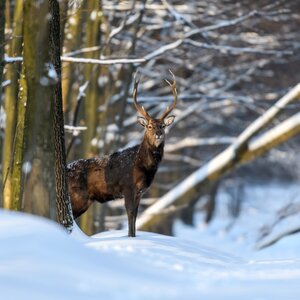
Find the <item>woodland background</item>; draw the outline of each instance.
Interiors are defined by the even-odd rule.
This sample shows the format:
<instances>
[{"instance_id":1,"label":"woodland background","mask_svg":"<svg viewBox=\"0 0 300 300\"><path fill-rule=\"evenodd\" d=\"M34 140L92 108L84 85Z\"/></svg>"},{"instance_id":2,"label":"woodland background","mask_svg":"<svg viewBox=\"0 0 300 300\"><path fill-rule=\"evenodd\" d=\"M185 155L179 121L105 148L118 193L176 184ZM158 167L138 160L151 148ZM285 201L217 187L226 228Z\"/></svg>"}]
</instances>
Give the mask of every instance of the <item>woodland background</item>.
<instances>
[{"instance_id":1,"label":"woodland background","mask_svg":"<svg viewBox=\"0 0 300 300\"><path fill-rule=\"evenodd\" d=\"M58 1L1 1L0 33L1 97L1 166L2 180L1 207L33 213L55 219L55 168L53 121L53 89L61 78L65 133L66 161L70 162L76 159L106 154L139 142L144 132L136 123L137 114L131 99L133 77L136 71L140 72L139 100L154 115L162 111L173 100L164 78L169 78L169 68L176 76L179 101L174 112L176 119L166 138L165 155L153 185L144 197L140 210L140 228L172 234L174 219L179 218L192 225L195 210L205 211L207 223L213 219L218 189L227 189L231 195L230 208L234 217L239 217L244 188L253 184L264 184L275 181L281 184L294 182L299 183L299 140L300 122L299 101L300 34L300 1L173 1L169 0L127 1ZM81 228L89 234L113 228L121 228L127 223L122 199L104 205L96 204L79 220ZM60 11L60 32L49 46L49 21L52 17L50 5L58 2ZM51 62L51 45L58 45L62 54L61 77ZM290 213L299 214L299 205L291 208ZM148 216L142 212L148 208Z\"/></svg>"}]
</instances>

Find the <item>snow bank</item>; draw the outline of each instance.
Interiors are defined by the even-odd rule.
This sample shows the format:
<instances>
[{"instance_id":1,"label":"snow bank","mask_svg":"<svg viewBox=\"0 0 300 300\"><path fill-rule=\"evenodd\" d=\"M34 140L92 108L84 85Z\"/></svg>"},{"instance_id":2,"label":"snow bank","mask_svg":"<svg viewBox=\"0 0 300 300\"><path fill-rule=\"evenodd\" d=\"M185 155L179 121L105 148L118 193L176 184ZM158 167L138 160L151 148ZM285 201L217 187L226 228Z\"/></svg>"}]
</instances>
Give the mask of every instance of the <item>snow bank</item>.
<instances>
[{"instance_id":1,"label":"snow bank","mask_svg":"<svg viewBox=\"0 0 300 300\"><path fill-rule=\"evenodd\" d=\"M137 232L137 238L128 238L125 231L115 231L87 237L76 228L70 237L56 224L48 220L19 213L4 212L0 210L0 291L1 299L9 300L24 299L65 299L176 299L242 299L298 299L300 278L300 259L287 260L249 261L246 257L242 259L202 245L196 242L145 232Z\"/></svg>"},{"instance_id":2,"label":"snow bank","mask_svg":"<svg viewBox=\"0 0 300 300\"><path fill-rule=\"evenodd\" d=\"M270 247L257 251L262 245L266 245L271 241L282 236L286 233L300 227L299 212L292 207L300 206L300 186L295 184L285 185L281 185L277 183L270 184L245 186L240 196L241 206L241 210L238 218L234 217L230 214L230 203L233 192L229 193L223 189L220 190L217 196L215 215L211 223L207 226L204 221L205 215L201 212L195 214L195 227L186 226L178 220L175 225L175 235L180 238L184 238L192 241L199 240L203 241L212 248L217 248L221 245L221 250L250 259L299 259L300 239L300 234L288 235ZM281 218L283 214L282 209L286 207L291 210L291 214Z\"/></svg>"}]
</instances>

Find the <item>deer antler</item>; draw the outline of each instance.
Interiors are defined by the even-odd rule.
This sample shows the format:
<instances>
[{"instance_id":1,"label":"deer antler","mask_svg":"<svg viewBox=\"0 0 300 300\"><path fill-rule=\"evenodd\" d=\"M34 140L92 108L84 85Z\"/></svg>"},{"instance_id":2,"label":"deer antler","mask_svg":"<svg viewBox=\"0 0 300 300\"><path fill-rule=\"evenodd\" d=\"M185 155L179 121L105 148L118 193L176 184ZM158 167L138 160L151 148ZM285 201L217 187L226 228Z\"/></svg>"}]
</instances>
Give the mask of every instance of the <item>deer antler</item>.
<instances>
[{"instance_id":1,"label":"deer antler","mask_svg":"<svg viewBox=\"0 0 300 300\"><path fill-rule=\"evenodd\" d=\"M137 101L137 91L139 83L139 80L137 78L137 72L134 79L134 84L133 97L133 101L135 106L137 110L141 115L147 119L149 119L151 118L149 114L148 114L143 106L141 108L139 105Z\"/></svg>"},{"instance_id":2,"label":"deer antler","mask_svg":"<svg viewBox=\"0 0 300 300\"><path fill-rule=\"evenodd\" d=\"M162 120L167 117L170 113L175 107L177 102L177 98L176 81L175 76L170 69L169 71L173 78L173 83L172 83L165 79L165 80L167 83L171 88L174 98L172 105L170 107L168 106L163 114L160 118Z\"/></svg>"}]
</instances>

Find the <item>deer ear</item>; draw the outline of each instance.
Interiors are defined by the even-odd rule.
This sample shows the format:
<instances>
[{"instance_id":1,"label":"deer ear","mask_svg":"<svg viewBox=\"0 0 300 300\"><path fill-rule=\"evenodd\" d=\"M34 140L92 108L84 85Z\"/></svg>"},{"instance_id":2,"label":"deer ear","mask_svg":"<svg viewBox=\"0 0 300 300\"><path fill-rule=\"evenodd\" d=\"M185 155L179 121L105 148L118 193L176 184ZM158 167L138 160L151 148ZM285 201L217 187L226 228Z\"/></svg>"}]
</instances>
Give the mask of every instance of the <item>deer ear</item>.
<instances>
[{"instance_id":1,"label":"deer ear","mask_svg":"<svg viewBox=\"0 0 300 300\"><path fill-rule=\"evenodd\" d=\"M164 124L167 126L169 126L174 122L175 116L173 115L169 116L168 117L164 119Z\"/></svg>"},{"instance_id":2,"label":"deer ear","mask_svg":"<svg viewBox=\"0 0 300 300\"><path fill-rule=\"evenodd\" d=\"M146 127L148 124L148 122L146 118L139 116L137 118L138 123L144 127Z\"/></svg>"}]
</instances>

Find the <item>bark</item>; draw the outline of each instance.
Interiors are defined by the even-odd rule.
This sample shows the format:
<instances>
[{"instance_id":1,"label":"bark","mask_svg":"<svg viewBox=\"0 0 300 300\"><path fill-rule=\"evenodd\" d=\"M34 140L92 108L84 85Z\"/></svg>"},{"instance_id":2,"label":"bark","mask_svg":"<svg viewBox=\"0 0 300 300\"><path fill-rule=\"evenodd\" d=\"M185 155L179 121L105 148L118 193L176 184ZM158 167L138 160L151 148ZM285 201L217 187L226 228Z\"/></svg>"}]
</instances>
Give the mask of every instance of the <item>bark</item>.
<instances>
[{"instance_id":1,"label":"bark","mask_svg":"<svg viewBox=\"0 0 300 300\"><path fill-rule=\"evenodd\" d=\"M67 19L68 13L68 0L61 0L59 1L60 19L60 53L62 53L62 51L64 44L64 37L65 27Z\"/></svg>"},{"instance_id":2,"label":"bark","mask_svg":"<svg viewBox=\"0 0 300 300\"><path fill-rule=\"evenodd\" d=\"M56 208L57 218L60 224L61 224L70 232L72 231L73 221L72 209L69 195L66 177L66 156L65 151L64 128L64 122L62 102L61 75L61 62L60 55L61 57L60 36L60 17L59 4L57 0L50 0L50 13L52 17L50 21L49 31L50 43L50 60L54 67L57 75L56 82L52 89L53 113L54 146L55 168L56 203Z\"/></svg>"}]
</instances>

